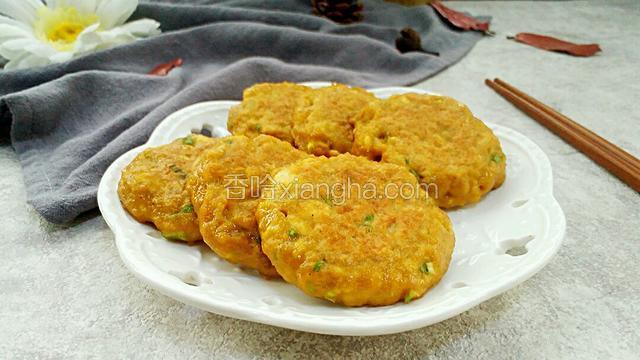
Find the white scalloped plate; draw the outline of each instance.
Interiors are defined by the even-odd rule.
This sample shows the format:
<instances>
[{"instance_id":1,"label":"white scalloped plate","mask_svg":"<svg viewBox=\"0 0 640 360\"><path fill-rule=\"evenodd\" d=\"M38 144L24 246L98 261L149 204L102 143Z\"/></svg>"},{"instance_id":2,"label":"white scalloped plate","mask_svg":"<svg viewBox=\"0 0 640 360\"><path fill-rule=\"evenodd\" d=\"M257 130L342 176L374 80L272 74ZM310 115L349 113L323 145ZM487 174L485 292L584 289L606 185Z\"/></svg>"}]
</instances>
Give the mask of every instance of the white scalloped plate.
<instances>
[{"instance_id":1,"label":"white scalloped plate","mask_svg":"<svg viewBox=\"0 0 640 360\"><path fill-rule=\"evenodd\" d=\"M188 245L165 241L153 227L136 222L121 206L117 193L117 187L122 169L143 149L167 143L194 130L208 129L215 136L227 136L226 123L228 109L238 102L230 101L213 101L193 105L172 114L159 125L146 144L124 154L109 167L101 181L98 193L99 208L114 234L121 258L133 273L148 285L177 300L220 315L310 332L339 335L381 335L416 329L450 318L525 281L547 264L560 247L565 231L565 217L552 192L552 171L548 158L538 146L521 134L502 126L488 124L499 138L508 159L507 179L502 187L492 192L477 205L449 212L454 225L456 244L450 269L439 284L419 300L382 307L346 308L306 296L296 288L281 281L267 281L255 274L242 271L220 259L204 245ZM407 88L383 88L370 90L380 98L399 93L424 91ZM317 87L327 83L312 83Z\"/></svg>"}]
</instances>

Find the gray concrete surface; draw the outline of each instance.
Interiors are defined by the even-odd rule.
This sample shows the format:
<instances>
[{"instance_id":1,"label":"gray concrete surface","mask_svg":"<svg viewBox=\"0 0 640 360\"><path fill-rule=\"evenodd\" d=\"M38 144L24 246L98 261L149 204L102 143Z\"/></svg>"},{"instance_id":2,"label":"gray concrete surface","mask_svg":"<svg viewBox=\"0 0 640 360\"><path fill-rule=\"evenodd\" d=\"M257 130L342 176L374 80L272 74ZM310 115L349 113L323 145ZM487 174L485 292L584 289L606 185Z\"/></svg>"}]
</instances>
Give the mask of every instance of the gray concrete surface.
<instances>
[{"instance_id":1,"label":"gray concrete surface","mask_svg":"<svg viewBox=\"0 0 640 360\"><path fill-rule=\"evenodd\" d=\"M310 356L329 359L353 358L550 359L637 359L640 353L640 196L539 125L512 107L483 84L485 77L500 77L538 97L635 154L640 156L640 70L640 2L614 3L606 1L597 3L469 2L451 4L456 8L494 16L493 27L499 36L482 40L464 60L419 87L447 94L466 102L480 118L507 125L528 135L548 153L554 169L555 194L566 213L568 224L566 240L555 260L529 281L456 317L427 328L389 336L364 338L315 335L216 316L190 307L154 292L130 275L118 257L111 233L98 213L89 214L69 228L45 224L26 203L21 168L7 142L0 145L0 230L0 358L223 358L300 358ZM521 31L547 33L581 42L599 42L605 51L594 58L585 59L541 51L503 38Z\"/></svg>"}]
</instances>

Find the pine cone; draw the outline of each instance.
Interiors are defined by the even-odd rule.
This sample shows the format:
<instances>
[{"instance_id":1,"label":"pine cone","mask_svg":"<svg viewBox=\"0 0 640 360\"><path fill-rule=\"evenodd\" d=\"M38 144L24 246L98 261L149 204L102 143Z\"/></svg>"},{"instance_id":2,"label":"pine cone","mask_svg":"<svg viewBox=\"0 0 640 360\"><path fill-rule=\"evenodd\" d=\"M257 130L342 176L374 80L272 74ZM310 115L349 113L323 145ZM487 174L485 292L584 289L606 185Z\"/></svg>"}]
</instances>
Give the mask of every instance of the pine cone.
<instances>
[{"instance_id":1,"label":"pine cone","mask_svg":"<svg viewBox=\"0 0 640 360\"><path fill-rule=\"evenodd\" d=\"M395 44L397 49L402 53L411 52L416 51L426 53L435 56L439 56L438 52L429 51L424 49L421 44L421 38L419 33L413 29L408 27L401 30L400 35L396 40Z\"/></svg>"},{"instance_id":2,"label":"pine cone","mask_svg":"<svg viewBox=\"0 0 640 360\"><path fill-rule=\"evenodd\" d=\"M356 22L362 20L362 16L361 12L363 9L363 5L361 1L357 0L311 0L314 14L325 17L335 22L345 24Z\"/></svg>"}]
</instances>

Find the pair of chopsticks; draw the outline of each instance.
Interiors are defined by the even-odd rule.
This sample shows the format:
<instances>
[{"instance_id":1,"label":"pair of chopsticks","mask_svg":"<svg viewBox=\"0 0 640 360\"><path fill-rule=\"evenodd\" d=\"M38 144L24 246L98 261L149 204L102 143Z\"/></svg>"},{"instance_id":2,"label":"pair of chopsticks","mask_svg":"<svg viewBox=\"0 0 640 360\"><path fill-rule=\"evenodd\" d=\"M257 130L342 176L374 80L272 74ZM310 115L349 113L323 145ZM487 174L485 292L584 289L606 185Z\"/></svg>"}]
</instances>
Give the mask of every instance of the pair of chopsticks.
<instances>
[{"instance_id":1,"label":"pair of chopsticks","mask_svg":"<svg viewBox=\"0 0 640 360\"><path fill-rule=\"evenodd\" d=\"M624 182L636 191L640 192L640 162L637 158L555 110L505 82L499 79L492 80L486 79L485 83L510 102L535 120L559 136Z\"/></svg>"}]
</instances>

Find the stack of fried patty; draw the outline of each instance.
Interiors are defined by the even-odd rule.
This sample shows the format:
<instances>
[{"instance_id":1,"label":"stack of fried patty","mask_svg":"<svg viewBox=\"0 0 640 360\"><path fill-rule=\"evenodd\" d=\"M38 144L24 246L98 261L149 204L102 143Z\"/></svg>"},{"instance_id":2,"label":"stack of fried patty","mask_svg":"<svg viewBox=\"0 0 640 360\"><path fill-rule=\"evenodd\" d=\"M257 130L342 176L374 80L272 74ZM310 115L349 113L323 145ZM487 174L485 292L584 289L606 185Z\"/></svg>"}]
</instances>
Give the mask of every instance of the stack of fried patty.
<instances>
[{"instance_id":1,"label":"stack of fried patty","mask_svg":"<svg viewBox=\"0 0 640 360\"><path fill-rule=\"evenodd\" d=\"M348 306L387 305L403 300L409 302L422 296L442 278L448 268L455 241L450 219L443 210L475 203L504 181L506 158L495 135L462 104L448 97L414 94L398 95L382 100L362 89L337 84L317 89L290 83L257 84L245 91L243 101L229 112L228 127L233 136L213 139L194 134L160 147L145 149L123 172L118 190L122 204L137 221L153 223L167 239L193 242L201 239L222 258L246 269L254 269L266 278L283 278L309 295Z\"/></svg>"}]
</instances>

